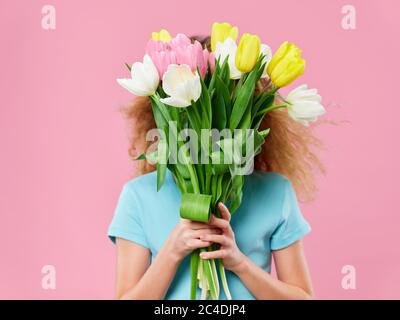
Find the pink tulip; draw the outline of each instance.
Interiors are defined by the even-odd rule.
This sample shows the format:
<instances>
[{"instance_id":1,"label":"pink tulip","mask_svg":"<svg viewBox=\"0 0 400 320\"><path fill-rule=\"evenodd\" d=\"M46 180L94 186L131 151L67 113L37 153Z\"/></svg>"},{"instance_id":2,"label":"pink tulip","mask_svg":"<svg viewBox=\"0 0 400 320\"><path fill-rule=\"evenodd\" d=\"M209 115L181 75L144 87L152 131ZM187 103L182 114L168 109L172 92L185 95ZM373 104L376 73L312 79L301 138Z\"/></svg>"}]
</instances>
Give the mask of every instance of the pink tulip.
<instances>
[{"instance_id":1,"label":"pink tulip","mask_svg":"<svg viewBox=\"0 0 400 320\"><path fill-rule=\"evenodd\" d=\"M156 41L151 39L147 42L146 49L146 53L156 51L161 51L165 50L169 47L168 44L161 41Z\"/></svg>"},{"instance_id":2,"label":"pink tulip","mask_svg":"<svg viewBox=\"0 0 400 320\"><path fill-rule=\"evenodd\" d=\"M210 58L210 54L207 49L203 49L201 44L197 41L192 44L190 38L183 34L178 34L167 43L159 41L149 40L146 47L146 53L150 55L158 71L161 79L170 64L179 64L177 65L185 64L189 66L194 73L198 68L203 79L207 71L208 62Z\"/></svg>"},{"instance_id":3,"label":"pink tulip","mask_svg":"<svg viewBox=\"0 0 400 320\"><path fill-rule=\"evenodd\" d=\"M146 46L146 52L151 58L156 67L158 72L161 80L163 75L167 69L169 64L176 63L176 56L174 52L170 50L170 48L168 44L161 41L155 41L150 39Z\"/></svg>"},{"instance_id":4,"label":"pink tulip","mask_svg":"<svg viewBox=\"0 0 400 320\"><path fill-rule=\"evenodd\" d=\"M179 33L172 39L171 39L169 43L168 43L172 50L175 50L180 47L185 47L191 44L191 40L186 35Z\"/></svg>"},{"instance_id":5,"label":"pink tulip","mask_svg":"<svg viewBox=\"0 0 400 320\"><path fill-rule=\"evenodd\" d=\"M210 70L212 74L214 72L215 64L215 57L213 52L209 53L207 49L204 49L204 51L206 51L208 55L207 58L207 60L210 66ZM206 56L205 57L206 59Z\"/></svg>"}]
</instances>

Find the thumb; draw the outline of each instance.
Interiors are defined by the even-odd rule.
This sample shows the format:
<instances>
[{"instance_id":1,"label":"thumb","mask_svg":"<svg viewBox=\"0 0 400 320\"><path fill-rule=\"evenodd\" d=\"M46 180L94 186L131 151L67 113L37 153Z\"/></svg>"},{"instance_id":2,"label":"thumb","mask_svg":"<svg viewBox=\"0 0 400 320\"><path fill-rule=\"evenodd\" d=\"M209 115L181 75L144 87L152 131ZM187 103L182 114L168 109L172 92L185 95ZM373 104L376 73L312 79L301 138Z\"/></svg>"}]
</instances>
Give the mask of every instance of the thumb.
<instances>
[{"instance_id":1,"label":"thumb","mask_svg":"<svg viewBox=\"0 0 400 320\"><path fill-rule=\"evenodd\" d=\"M227 207L221 202L219 202L218 205L218 207L220 211L222 219L229 221L231 220L231 215Z\"/></svg>"}]
</instances>

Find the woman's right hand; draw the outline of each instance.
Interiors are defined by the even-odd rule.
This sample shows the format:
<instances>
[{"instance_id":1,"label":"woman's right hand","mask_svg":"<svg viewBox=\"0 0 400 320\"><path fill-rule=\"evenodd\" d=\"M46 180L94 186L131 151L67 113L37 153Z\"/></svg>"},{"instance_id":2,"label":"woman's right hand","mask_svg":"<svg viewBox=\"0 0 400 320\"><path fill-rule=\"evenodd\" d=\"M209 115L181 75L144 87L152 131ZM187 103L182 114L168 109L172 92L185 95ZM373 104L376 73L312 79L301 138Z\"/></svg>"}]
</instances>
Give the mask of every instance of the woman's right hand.
<instances>
[{"instance_id":1,"label":"woman's right hand","mask_svg":"<svg viewBox=\"0 0 400 320\"><path fill-rule=\"evenodd\" d=\"M180 219L179 222L171 233L167 241L166 246L170 252L176 259L181 260L194 250L200 248L204 248L210 246L212 242L201 240L200 237L211 234L221 234L222 232L219 228L211 226L207 224L199 222L195 222L190 220L184 219Z\"/></svg>"}]
</instances>

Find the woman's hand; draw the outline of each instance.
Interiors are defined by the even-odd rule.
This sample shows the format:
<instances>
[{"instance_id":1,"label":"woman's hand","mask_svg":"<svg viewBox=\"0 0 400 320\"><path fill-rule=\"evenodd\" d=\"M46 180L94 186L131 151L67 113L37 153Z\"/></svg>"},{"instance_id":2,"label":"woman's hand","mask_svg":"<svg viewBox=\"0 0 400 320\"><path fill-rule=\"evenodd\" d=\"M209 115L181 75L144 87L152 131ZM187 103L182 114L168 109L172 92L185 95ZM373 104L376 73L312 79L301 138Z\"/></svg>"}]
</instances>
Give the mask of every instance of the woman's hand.
<instances>
[{"instance_id":1,"label":"woman's hand","mask_svg":"<svg viewBox=\"0 0 400 320\"><path fill-rule=\"evenodd\" d=\"M196 222L184 219L181 219L174 229L171 233L167 241L166 246L171 255L179 261L181 260L194 250L200 248L204 248L209 246L213 243L210 241L200 239L204 236L213 235L220 235L221 231L218 226L211 225L199 222Z\"/></svg>"},{"instance_id":2,"label":"woman's hand","mask_svg":"<svg viewBox=\"0 0 400 320\"><path fill-rule=\"evenodd\" d=\"M221 246L218 250L206 252L201 252L200 257L204 259L208 259L219 258L223 260L223 264L225 268L231 271L235 272L239 269L242 264L246 259L246 257L239 249L236 243L234 233L231 227L230 223L231 215L229 211L225 205L221 202L217 205L221 213L221 218L217 218L214 214L208 224L213 227L216 227L222 230L222 234L210 234L212 233L201 235L200 238L202 241L216 243L220 244Z\"/></svg>"}]
</instances>

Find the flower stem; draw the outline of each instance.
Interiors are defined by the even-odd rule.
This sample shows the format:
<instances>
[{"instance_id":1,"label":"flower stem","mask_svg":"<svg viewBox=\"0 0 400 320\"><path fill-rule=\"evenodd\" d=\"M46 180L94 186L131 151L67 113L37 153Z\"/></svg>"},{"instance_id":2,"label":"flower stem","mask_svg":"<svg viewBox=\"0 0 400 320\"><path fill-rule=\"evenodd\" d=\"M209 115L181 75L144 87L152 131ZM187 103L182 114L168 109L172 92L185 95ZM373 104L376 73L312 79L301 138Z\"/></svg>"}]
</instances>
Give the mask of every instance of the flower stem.
<instances>
[{"instance_id":1,"label":"flower stem","mask_svg":"<svg viewBox=\"0 0 400 320\"><path fill-rule=\"evenodd\" d=\"M225 294L227 298L227 300L232 300L232 298L228 285L226 277L225 269L224 267L221 259L218 259L219 270L221 278L221 280Z\"/></svg>"},{"instance_id":2,"label":"flower stem","mask_svg":"<svg viewBox=\"0 0 400 320\"><path fill-rule=\"evenodd\" d=\"M281 104L277 105L274 105L266 109L262 110L261 110L257 113L257 117L258 116L262 114L266 114L268 112L278 109L287 107L287 104Z\"/></svg>"}]
</instances>

